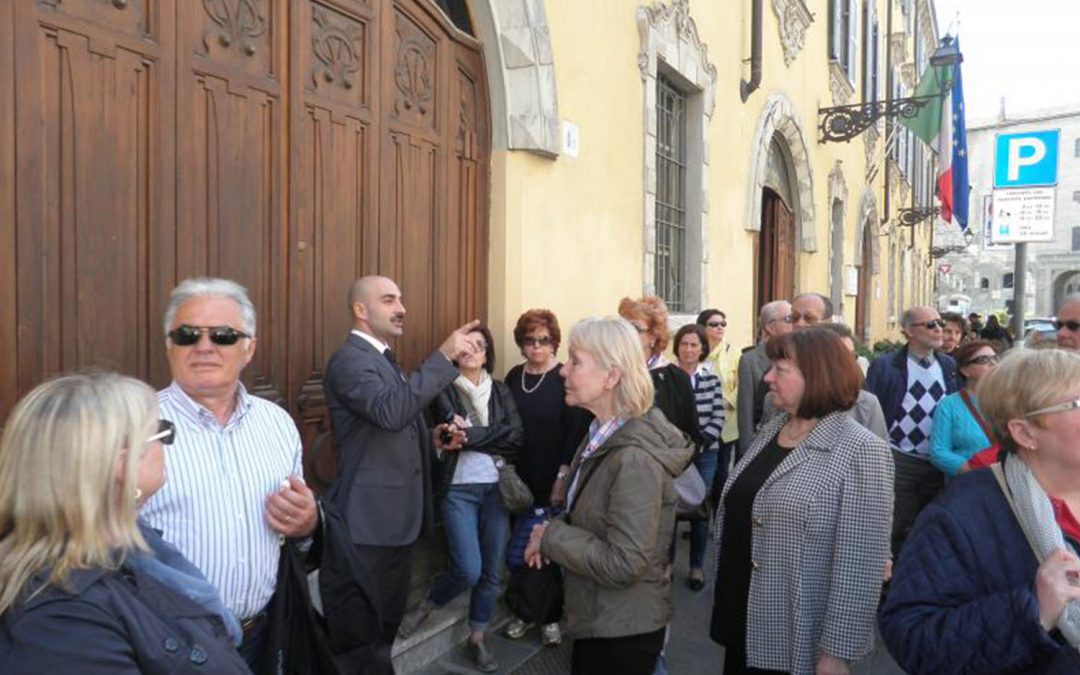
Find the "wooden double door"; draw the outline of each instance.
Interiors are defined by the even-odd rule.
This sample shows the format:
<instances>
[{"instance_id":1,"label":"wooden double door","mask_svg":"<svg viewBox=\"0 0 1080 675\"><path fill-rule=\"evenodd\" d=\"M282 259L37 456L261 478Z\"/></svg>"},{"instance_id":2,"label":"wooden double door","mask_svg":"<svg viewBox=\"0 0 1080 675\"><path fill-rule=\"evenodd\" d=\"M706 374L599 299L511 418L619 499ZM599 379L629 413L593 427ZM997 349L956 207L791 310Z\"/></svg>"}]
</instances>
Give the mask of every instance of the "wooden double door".
<instances>
[{"instance_id":1,"label":"wooden double door","mask_svg":"<svg viewBox=\"0 0 1080 675\"><path fill-rule=\"evenodd\" d=\"M789 300L793 298L795 290L795 259L797 254L794 215L778 194L770 189L764 188L762 198L762 219L760 232L755 239L755 309L769 302L782 299Z\"/></svg>"},{"instance_id":2,"label":"wooden double door","mask_svg":"<svg viewBox=\"0 0 1080 675\"><path fill-rule=\"evenodd\" d=\"M380 273L398 279L409 309L406 336L396 347L406 365L414 364L458 322L485 314L489 137L488 99L480 44L451 24L431 0L7 0L0 14L0 83L0 426L17 398L50 374L93 366L136 375L159 387L169 381L162 316L170 289L182 278L198 275L230 277L247 287L259 313L259 343L243 378L250 391L284 404L297 420L309 449L327 437L321 369L351 327L345 294L358 275Z\"/></svg>"}]
</instances>

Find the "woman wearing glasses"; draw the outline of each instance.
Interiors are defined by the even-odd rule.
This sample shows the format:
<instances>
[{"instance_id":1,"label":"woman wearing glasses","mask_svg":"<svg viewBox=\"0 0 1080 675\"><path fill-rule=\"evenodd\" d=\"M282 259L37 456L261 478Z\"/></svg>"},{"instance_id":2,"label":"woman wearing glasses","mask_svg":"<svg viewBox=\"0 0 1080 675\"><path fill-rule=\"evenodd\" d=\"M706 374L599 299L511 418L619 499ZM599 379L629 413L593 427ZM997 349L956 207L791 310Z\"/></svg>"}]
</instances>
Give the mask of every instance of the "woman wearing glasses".
<instances>
[{"instance_id":1,"label":"woman wearing glasses","mask_svg":"<svg viewBox=\"0 0 1080 675\"><path fill-rule=\"evenodd\" d=\"M435 608L443 606L465 591L471 590L469 614L469 650L476 668L483 672L493 672L500 667L485 643L485 634L492 618L501 584L505 553L510 531L509 517L498 491L499 467L505 462L514 463L523 439L523 430L514 399L505 383L494 379L495 355L492 335L486 327L480 326L469 332L469 339L483 350L460 357L456 364L461 375L439 395L434 405L437 420L450 422L448 430L458 438L452 449L444 444L441 479L436 487L449 554L449 568L435 579L425 600L404 619L399 629L400 637L409 637Z\"/></svg>"},{"instance_id":2,"label":"woman wearing glasses","mask_svg":"<svg viewBox=\"0 0 1080 675\"><path fill-rule=\"evenodd\" d=\"M1080 673L1080 561L1077 557L1080 526L1080 355L1062 350L1017 350L1008 354L980 383L980 404L993 433L1004 452L1004 463L960 476L923 511L898 560L891 587L879 618L881 633L892 655L906 673L945 675L953 673Z\"/></svg>"},{"instance_id":3,"label":"woman wearing glasses","mask_svg":"<svg viewBox=\"0 0 1080 675\"><path fill-rule=\"evenodd\" d=\"M952 353L964 382L962 389L945 397L934 410L929 461L947 476L951 477L971 470L967 460L993 443L976 394L976 387L982 379L998 363L998 356L993 344L986 340L977 340L961 344Z\"/></svg>"},{"instance_id":4,"label":"woman wearing glasses","mask_svg":"<svg viewBox=\"0 0 1080 675\"><path fill-rule=\"evenodd\" d=\"M520 476L534 494L534 507L561 507L564 503L566 484L571 462L579 444L587 432L591 416L583 409L569 407L565 401L565 381L560 371L562 365L556 357L561 341L561 331L556 315L547 309L529 309L518 318L513 334L525 362L511 368L504 381L515 399L524 430L523 442L515 465ZM513 640L523 637L534 623L524 618L516 617L506 626L505 635ZM542 643L553 647L562 641L558 621L550 621L542 625Z\"/></svg>"},{"instance_id":5,"label":"woman wearing glasses","mask_svg":"<svg viewBox=\"0 0 1080 675\"><path fill-rule=\"evenodd\" d=\"M720 379L726 419L731 420L731 424L725 424L721 437L717 460L717 470L712 486L713 506L715 506L727 477L732 453L740 434L736 420L736 404L738 388L738 368L740 353L726 339L727 318L725 313L717 309L706 309L699 314L695 323L704 327L708 340L708 355L704 363L705 367Z\"/></svg>"},{"instance_id":6,"label":"woman wearing glasses","mask_svg":"<svg viewBox=\"0 0 1080 675\"><path fill-rule=\"evenodd\" d=\"M152 389L137 380L112 374L62 376L38 386L15 407L0 442L0 627L0 660L6 673L78 672L82 675L129 673L249 673L248 667L235 649L242 635L237 620L223 607L216 591L195 568L153 530L136 523L138 507L165 483L162 444L172 443L172 424L158 421L158 403Z\"/></svg>"}]
</instances>

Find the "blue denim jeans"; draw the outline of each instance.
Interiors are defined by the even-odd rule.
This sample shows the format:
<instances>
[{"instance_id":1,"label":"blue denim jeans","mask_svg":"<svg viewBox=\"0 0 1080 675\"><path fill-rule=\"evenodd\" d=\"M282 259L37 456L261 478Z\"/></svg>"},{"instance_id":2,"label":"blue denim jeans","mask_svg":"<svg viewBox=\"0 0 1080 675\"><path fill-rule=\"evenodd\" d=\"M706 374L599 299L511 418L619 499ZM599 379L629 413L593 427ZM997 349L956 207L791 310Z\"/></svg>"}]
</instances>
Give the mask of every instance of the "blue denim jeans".
<instances>
[{"instance_id":1,"label":"blue denim jeans","mask_svg":"<svg viewBox=\"0 0 1080 675\"><path fill-rule=\"evenodd\" d=\"M702 567L709 534L709 521L691 521L690 526L690 565L692 569ZM706 486L712 486L717 470L719 453L715 451L707 451L699 453L693 461Z\"/></svg>"},{"instance_id":2,"label":"blue denim jeans","mask_svg":"<svg viewBox=\"0 0 1080 675\"><path fill-rule=\"evenodd\" d=\"M505 554L510 532L509 516L502 504L496 483L451 485L441 502L442 520L446 536L450 568L437 576L427 598L436 606L443 606L464 591L471 589L469 617L470 628L475 631L485 631L492 617L500 587Z\"/></svg>"}]
</instances>

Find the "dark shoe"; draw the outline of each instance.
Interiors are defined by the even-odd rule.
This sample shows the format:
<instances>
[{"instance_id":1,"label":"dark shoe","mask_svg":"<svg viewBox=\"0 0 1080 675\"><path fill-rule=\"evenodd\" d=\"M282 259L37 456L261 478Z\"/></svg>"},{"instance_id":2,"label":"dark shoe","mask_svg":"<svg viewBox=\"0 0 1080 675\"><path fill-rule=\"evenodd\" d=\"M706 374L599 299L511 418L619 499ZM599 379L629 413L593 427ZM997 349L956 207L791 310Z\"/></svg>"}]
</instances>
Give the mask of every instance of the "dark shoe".
<instances>
[{"instance_id":1,"label":"dark shoe","mask_svg":"<svg viewBox=\"0 0 1080 675\"><path fill-rule=\"evenodd\" d=\"M691 590L697 592L702 590L705 585L703 574L701 570L691 570L689 579L688 580L688 585Z\"/></svg>"},{"instance_id":2,"label":"dark shoe","mask_svg":"<svg viewBox=\"0 0 1080 675\"><path fill-rule=\"evenodd\" d=\"M434 607L427 602L423 602L422 604L408 613L403 619L398 630L398 637L402 639L406 639L416 632L418 629L430 615Z\"/></svg>"},{"instance_id":3,"label":"dark shoe","mask_svg":"<svg viewBox=\"0 0 1080 675\"><path fill-rule=\"evenodd\" d=\"M469 639L468 647L475 666L480 672L490 673L498 670L499 666L496 660L486 646L485 642L476 643Z\"/></svg>"}]
</instances>

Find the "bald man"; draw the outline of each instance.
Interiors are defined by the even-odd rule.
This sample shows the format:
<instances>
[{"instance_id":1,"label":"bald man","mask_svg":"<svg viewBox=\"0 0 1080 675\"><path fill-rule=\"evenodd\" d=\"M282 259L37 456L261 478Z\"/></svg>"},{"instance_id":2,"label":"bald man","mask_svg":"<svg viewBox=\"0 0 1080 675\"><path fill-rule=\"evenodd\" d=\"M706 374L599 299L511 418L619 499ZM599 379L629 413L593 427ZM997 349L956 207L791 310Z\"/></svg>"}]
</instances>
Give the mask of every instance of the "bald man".
<instances>
[{"instance_id":1,"label":"bald man","mask_svg":"<svg viewBox=\"0 0 1080 675\"><path fill-rule=\"evenodd\" d=\"M326 368L325 392L338 453L339 474L328 496L344 515L353 541L379 589L383 627L382 639L359 655L362 673L392 675L391 650L405 608L411 571L412 550L426 518L430 522L432 507L429 474L431 445L442 448L441 433L447 425L440 424L430 434L422 412L459 374L452 361L469 353L484 351L468 337L476 320L458 329L407 378L402 372L388 343L403 334L406 312L399 287L387 277L371 276L356 280L349 292L349 305L354 327L344 344L331 357ZM459 438L445 447L453 450Z\"/></svg>"}]
</instances>

